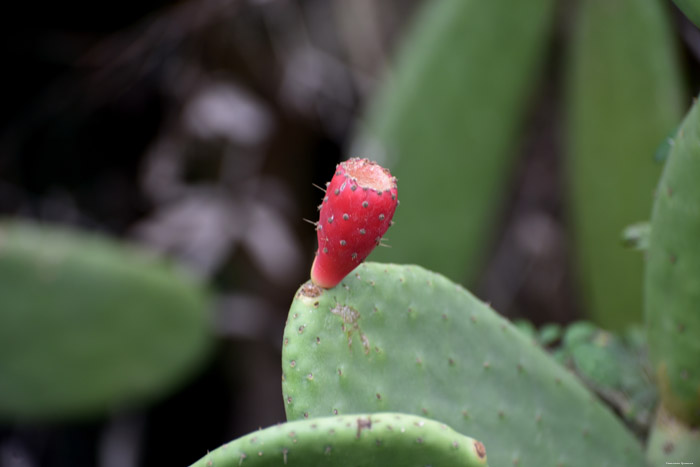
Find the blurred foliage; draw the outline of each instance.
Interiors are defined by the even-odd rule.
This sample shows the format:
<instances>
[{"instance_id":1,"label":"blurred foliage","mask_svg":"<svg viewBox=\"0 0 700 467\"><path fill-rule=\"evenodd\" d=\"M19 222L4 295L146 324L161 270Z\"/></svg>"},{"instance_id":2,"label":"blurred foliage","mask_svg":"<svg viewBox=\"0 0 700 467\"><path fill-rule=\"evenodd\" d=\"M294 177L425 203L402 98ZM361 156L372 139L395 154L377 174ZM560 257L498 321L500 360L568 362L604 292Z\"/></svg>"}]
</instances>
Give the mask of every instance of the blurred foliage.
<instances>
[{"instance_id":1,"label":"blurred foliage","mask_svg":"<svg viewBox=\"0 0 700 467\"><path fill-rule=\"evenodd\" d=\"M0 227L0 295L2 306L0 316L0 419L23 421L63 420L103 414L118 409L128 409L170 394L201 365L212 344L209 301L201 285L175 267L145 253L100 237L26 223L4 222Z\"/></svg>"},{"instance_id":2,"label":"blurred foliage","mask_svg":"<svg viewBox=\"0 0 700 467\"><path fill-rule=\"evenodd\" d=\"M683 86L677 49L666 4L658 0L622 0L612 3L605 0L585 0L580 2L570 51L567 90L568 119L567 172L569 182L569 213L576 268L588 317L607 329L622 329L629 324L642 322L642 306L643 258L620 247L619 235L628 224L648 219L654 189L661 171L661 165L654 162L653 157L658 146L679 123L688 99Z\"/></svg>"},{"instance_id":3,"label":"blurred foliage","mask_svg":"<svg viewBox=\"0 0 700 467\"><path fill-rule=\"evenodd\" d=\"M506 2L445 1L427 5L408 36L393 71L383 85L377 102L370 108L367 127L359 136L359 151L386 162L401 181L403 206L396 213L397 228L388 234L392 250L375 253L373 259L423 265L472 286L481 272L506 199L528 106L532 105L535 86L544 70L554 10L553 2L541 1L518 5ZM658 0L629 0L612 3L599 0L579 1L572 20L574 32L568 40L563 61L567 99L565 103L568 203L563 217L568 220L578 282L586 315L605 327L618 328L641 320L642 258L622 249L618 238L624 226L648 217L652 191L661 170L652 157L661 140L677 125L681 117L685 95L677 49L667 8Z\"/></svg>"},{"instance_id":4,"label":"blurred foliage","mask_svg":"<svg viewBox=\"0 0 700 467\"><path fill-rule=\"evenodd\" d=\"M696 26L700 26L700 2L697 0L674 0L674 2L683 12L689 20L693 22Z\"/></svg>"},{"instance_id":5,"label":"blurred foliage","mask_svg":"<svg viewBox=\"0 0 700 467\"><path fill-rule=\"evenodd\" d=\"M381 160L399 180L401 206L394 217L398 227L388 233L391 250L374 253L373 260L418 264L441 273L459 282L473 283L481 270L487 250L483 246L493 234L512 173L512 163L527 104L540 74L556 4L551 0L537 0L524 3L505 0L479 1L446 0L427 4L417 19L400 52L395 69L383 85L383 93L371 110L367 129L360 136L357 152Z\"/></svg>"},{"instance_id":6,"label":"blurred foliage","mask_svg":"<svg viewBox=\"0 0 700 467\"><path fill-rule=\"evenodd\" d=\"M619 334L608 332L587 321L581 321L573 323L564 328L558 325L545 325L538 330L528 321L520 320L515 323L518 328L544 348L548 349L560 363L573 371L584 383L590 389L622 416L626 423L640 438L644 438L650 427L658 399L658 391L654 383L650 363L648 357L645 332L641 327L633 327Z\"/></svg>"}]
</instances>

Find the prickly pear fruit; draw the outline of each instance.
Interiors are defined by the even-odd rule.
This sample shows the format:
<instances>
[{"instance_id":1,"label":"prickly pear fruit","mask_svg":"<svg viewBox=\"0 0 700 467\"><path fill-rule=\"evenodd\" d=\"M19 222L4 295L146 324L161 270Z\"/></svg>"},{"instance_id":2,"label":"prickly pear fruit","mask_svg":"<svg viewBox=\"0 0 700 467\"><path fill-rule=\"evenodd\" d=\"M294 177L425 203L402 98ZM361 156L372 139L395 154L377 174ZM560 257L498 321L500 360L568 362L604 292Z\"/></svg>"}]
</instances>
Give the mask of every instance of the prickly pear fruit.
<instances>
[{"instance_id":1,"label":"prickly pear fruit","mask_svg":"<svg viewBox=\"0 0 700 467\"><path fill-rule=\"evenodd\" d=\"M311 419L284 423L251 433L235 440L207 454L190 467L225 466L275 467L280 466L319 467L323 466L346 467L420 466L487 467L486 449L482 443L459 433L439 422L425 418L402 413L373 413Z\"/></svg>"},{"instance_id":2,"label":"prickly pear fruit","mask_svg":"<svg viewBox=\"0 0 700 467\"><path fill-rule=\"evenodd\" d=\"M327 186L325 196L320 206L320 219L316 225L318 242L318 248L311 272L311 278L315 285L325 288L332 288L364 260L380 242L391 223L396 208L398 204L396 178L391 175L389 171L376 163L365 159L353 158L338 165L334 176Z\"/></svg>"}]
</instances>

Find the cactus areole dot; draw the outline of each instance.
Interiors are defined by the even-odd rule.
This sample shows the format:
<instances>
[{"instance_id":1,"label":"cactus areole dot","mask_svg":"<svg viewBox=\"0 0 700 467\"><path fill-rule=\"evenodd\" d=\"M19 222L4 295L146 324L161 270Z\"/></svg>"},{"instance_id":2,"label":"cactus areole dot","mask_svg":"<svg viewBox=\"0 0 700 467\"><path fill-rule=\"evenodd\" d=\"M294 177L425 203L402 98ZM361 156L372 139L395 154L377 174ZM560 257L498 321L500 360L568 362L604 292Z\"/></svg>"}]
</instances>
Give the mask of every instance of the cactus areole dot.
<instances>
[{"instance_id":1,"label":"cactus areole dot","mask_svg":"<svg viewBox=\"0 0 700 467\"><path fill-rule=\"evenodd\" d=\"M398 202L396 178L391 175L389 171L376 163L366 159L352 158L338 165L331 181L327 186L326 194L320 207L320 216L317 227L318 248L311 272L311 281L322 288L332 288L361 263L380 242L381 238L390 226Z\"/></svg>"}]
</instances>

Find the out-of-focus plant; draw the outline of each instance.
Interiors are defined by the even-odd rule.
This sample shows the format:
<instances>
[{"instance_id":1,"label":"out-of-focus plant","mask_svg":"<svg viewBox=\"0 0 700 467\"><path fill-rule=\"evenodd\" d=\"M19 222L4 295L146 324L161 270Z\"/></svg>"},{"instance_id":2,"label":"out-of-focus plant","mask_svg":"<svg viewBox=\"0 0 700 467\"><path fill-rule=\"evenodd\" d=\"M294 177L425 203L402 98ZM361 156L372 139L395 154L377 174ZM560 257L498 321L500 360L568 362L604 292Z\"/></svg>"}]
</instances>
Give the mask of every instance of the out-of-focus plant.
<instances>
[{"instance_id":1,"label":"out-of-focus plant","mask_svg":"<svg viewBox=\"0 0 700 467\"><path fill-rule=\"evenodd\" d=\"M21 422L42 422L92 417L144 405L170 394L200 367L212 344L208 293L204 286L180 268L148 253L99 236L48 226L16 221L4 221L0 226L0 396L0 420Z\"/></svg>"},{"instance_id":2,"label":"out-of-focus plant","mask_svg":"<svg viewBox=\"0 0 700 467\"><path fill-rule=\"evenodd\" d=\"M400 180L415 187L403 195L406 207L398 212L396 222L405 227L389 236L392 249L375 254L376 259L422 264L464 284L474 285L491 247L517 161L519 143L544 70L557 15L555 2L540 0L523 4L497 0L488 2L446 1L427 5L399 54L396 69L389 74L358 135L357 154L383 159ZM581 0L560 15L571 30L561 63L565 98L561 100L566 138L565 176L563 186L567 187L564 217L568 223L576 276L584 313L604 328L618 329L641 320L642 260L619 247L621 231L629 224L644 220L660 168L653 160L654 150L680 121L686 96L667 3L656 0Z\"/></svg>"}]
</instances>

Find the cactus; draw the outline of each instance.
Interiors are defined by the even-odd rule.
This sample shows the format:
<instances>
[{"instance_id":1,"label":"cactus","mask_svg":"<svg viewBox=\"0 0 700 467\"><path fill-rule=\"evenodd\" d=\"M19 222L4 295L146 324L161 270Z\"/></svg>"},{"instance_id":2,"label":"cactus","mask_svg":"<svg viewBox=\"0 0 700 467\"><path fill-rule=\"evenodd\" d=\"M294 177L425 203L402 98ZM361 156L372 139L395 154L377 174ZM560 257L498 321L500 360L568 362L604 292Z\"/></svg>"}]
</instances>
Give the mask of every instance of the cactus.
<instances>
[{"instance_id":1,"label":"cactus","mask_svg":"<svg viewBox=\"0 0 700 467\"><path fill-rule=\"evenodd\" d=\"M219 467L234 466L263 467L267 466L310 467L332 466L339 467L400 467L407 466L487 467L486 451L484 445L478 441L460 434L443 424L421 417L395 413L375 413L320 418L285 423L252 433L231 442L207 454L190 467L215 466Z\"/></svg>"},{"instance_id":2,"label":"cactus","mask_svg":"<svg viewBox=\"0 0 700 467\"><path fill-rule=\"evenodd\" d=\"M618 239L623 227L647 218L653 190L660 173L660 166L652 160L659 142L681 121L684 94L671 26L665 6L658 0L585 0L580 2L571 47L571 64L568 82L569 105L568 146L568 171L573 245L584 299L589 318L609 330L622 330L628 324L642 322L643 261L641 255L633 255L621 248Z\"/></svg>"},{"instance_id":3,"label":"cactus","mask_svg":"<svg viewBox=\"0 0 700 467\"><path fill-rule=\"evenodd\" d=\"M392 177L388 170L369 160L353 158L338 165L334 176L327 186L325 195L319 208L320 218L316 225L318 241L318 248L311 272L311 278L314 283L325 288L330 288L336 285L359 264L365 259L374 248L380 244L381 239L391 224L394 213L398 204L396 179Z\"/></svg>"},{"instance_id":4,"label":"cactus","mask_svg":"<svg viewBox=\"0 0 700 467\"><path fill-rule=\"evenodd\" d=\"M207 318L207 297L201 287L184 273L158 259L101 237L18 222L5 222L0 225L0 418L7 420L42 420L88 416L149 401L168 392L179 383L202 361L211 343Z\"/></svg>"},{"instance_id":5,"label":"cactus","mask_svg":"<svg viewBox=\"0 0 700 467\"><path fill-rule=\"evenodd\" d=\"M485 258L484 244L492 238L511 171L528 102L540 71L556 3L552 0L511 1L507 0L441 0L436 2L426 2L399 56L396 69L384 84L376 105L371 108L366 127L358 136L353 151L381 160L410 190L402 191L402 206L395 221L402 227L391 233L391 250L376 251L372 260L414 263L441 272L456 281L469 283L475 280ZM440 241L435 241L435 226L450 226L441 230Z\"/></svg>"},{"instance_id":6,"label":"cactus","mask_svg":"<svg viewBox=\"0 0 700 467\"><path fill-rule=\"evenodd\" d=\"M695 460L700 459L700 428L691 429L661 408L658 414L648 441L647 452L647 458L650 465L686 464L692 465Z\"/></svg>"},{"instance_id":7,"label":"cactus","mask_svg":"<svg viewBox=\"0 0 700 467\"><path fill-rule=\"evenodd\" d=\"M332 290L323 290L308 283L301 287L293 302L284 335L283 354L283 393L288 419L312 418L361 412L399 411L429 417L477 438L488 446L490 461L495 465L537 466L542 465L643 465L643 455L639 444L614 416L568 372L561 367L530 339L462 288L441 276L418 267L364 263Z\"/></svg>"},{"instance_id":8,"label":"cactus","mask_svg":"<svg viewBox=\"0 0 700 467\"><path fill-rule=\"evenodd\" d=\"M700 425L700 341L697 337L700 333L700 286L698 282L700 275L700 251L697 246L700 235L700 212L698 208L700 193L698 178L700 171L700 148L698 144L700 137L700 111L695 103L675 137L657 191L651 219L651 234L649 243L646 276L646 314L650 356L653 364L664 408L673 416L691 426Z\"/></svg>"}]
</instances>

